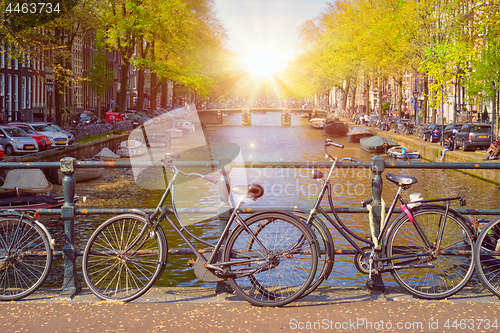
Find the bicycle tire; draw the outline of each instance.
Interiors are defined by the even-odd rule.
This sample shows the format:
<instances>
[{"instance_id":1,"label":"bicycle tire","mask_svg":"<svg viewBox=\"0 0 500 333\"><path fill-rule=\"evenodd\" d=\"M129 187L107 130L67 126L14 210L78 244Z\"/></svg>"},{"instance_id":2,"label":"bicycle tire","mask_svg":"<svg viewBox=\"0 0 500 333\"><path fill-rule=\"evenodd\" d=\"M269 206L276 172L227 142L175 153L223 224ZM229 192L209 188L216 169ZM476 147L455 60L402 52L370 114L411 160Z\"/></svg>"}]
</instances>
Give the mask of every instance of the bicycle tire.
<instances>
[{"instance_id":1,"label":"bicycle tire","mask_svg":"<svg viewBox=\"0 0 500 333\"><path fill-rule=\"evenodd\" d=\"M497 217L489 223L487 225L480 233L476 242L475 261L477 274L483 286L490 290L496 296L500 297L500 256L491 253L492 251L499 252L500 228L500 217Z\"/></svg>"},{"instance_id":2,"label":"bicycle tire","mask_svg":"<svg viewBox=\"0 0 500 333\"><path fill-rule=\"evenodd\" d=\"M231 273L227 280L232 289L243 299L256 306L283 306L301 297L314 279L317 266L318 255L316 241L309 227L301 222L296 218L287 214L273 213L269 213L246 217L244 221L245 227L239 225L229 235L224 252L223 261L228 262ZM258 239L268 251L264 250L250 235L246 228L256 235ZM243 259L250 259L252 263L235 264Z\"/></svg>"},{"instance_id":3,"label":"bicycle tire","mask_svg":"<svg viewBox=\"0 0 500 333\"><path fill-rule=\"evenodd\" d=\"M18 216L9 216L0 218L0 258L4 259L0 263L0 301L13 301L21 299L35 292L45 281L50 271L53 256L49 241L44 231L34 222L26 218L22 218Z\"/></svg>"},{"instance_id":4,"label":"bicycle tire","mask_svg":"<svg viewBox=\"0 0 500 333\"><path fill-rule=\"evenodd\" d=\"M96 296L104 300L111 300L128 302L138 298L149 290L161 275L168 256L168 244L163 230L160 226L152 233L148 230L141 236L142 228L149 228L147 220L143 217L133 214L122 214L106 221L97 228L88 241L83 256L82 264L84 278L87 285ZM123 253L131 244L142 242L146 234L150 238L137 249L135 244L127 253ZM141 239L137 242L139 235Z\"/></svg>"},{"instance_id":5,"label":"bicycle tire","mask_svg":"<svg viewBox=\"0 0 500 333\"><path fill-rule=\"evenodd\" d=\"M454 254L448 255L441 252L435 257L431 255L420 255L417 264L425 267L411 267L403 269L392 269L391 273L397 283L410 293L418 297L426 299L442 299L453 295L461 290L470 280L474 272L474 261L473 254L474 236L472 230L461 216L449 209L446 221L440 248L441 251ZM430 247L425 246L423 241L416 230L415 224L405 215L395 223L389 234L386 247L386 256L408 255L436 250L435 243L438 231L439 222L443 220L446 211L445 207L434 205L424 205L411 210L412 216L422 229L430 243ZM399 260L391 260L389 264L400 265L409 264L411 259L407 258Z\"/></svg>"},{"instance_id":6,"label":"bicycle tire","mask_svg":"<svg viewBox=\"0 0 500 333\"><path fill-rule=\"evenodd\" d=\"M318 266L313 281L307 290L303 293L301 297L305 297L314 291L323 281L327 279L333 268L335 259L335 255L334 242L330 232L326 225L317 217L315 217L309 226L315 235L318 242ZM293 214L299 218L303 223L307 222L309 213L294 211Z\"/></svg>"}]
</instances>

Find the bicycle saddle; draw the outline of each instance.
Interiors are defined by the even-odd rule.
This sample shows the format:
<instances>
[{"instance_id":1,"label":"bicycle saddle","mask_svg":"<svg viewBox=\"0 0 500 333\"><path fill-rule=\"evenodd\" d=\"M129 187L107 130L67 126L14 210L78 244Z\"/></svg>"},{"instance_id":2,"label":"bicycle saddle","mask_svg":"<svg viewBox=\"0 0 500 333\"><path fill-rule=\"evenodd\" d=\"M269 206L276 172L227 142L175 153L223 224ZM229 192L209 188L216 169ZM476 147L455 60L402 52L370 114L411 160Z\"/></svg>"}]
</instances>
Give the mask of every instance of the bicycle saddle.
<instances>
[{"instance_id":1,"label":"bicycle saddle","mask_svg":"<svg viewBox=\"0 0 500 333\"><path fill-rule=\"evenodd\" d=\"M248 185L236 185L232 187L232 191L236 194L244 196L251 199L255 201L257 199L264 195L264 190L262 186L258 184L250 184Z\"/></svg>"},{"instance_id":2,"label":"bicycle saddle","mask_svg":"<svg viewBox=\"0 0 500 333\"><path fill-rule=\"evenodd\" d=\"M401 186L404 185L409 185L417 183L417 179L413 177L405 176L394 174L386 173L386 178L390 181Z\"/></svg>"}]
</instances>

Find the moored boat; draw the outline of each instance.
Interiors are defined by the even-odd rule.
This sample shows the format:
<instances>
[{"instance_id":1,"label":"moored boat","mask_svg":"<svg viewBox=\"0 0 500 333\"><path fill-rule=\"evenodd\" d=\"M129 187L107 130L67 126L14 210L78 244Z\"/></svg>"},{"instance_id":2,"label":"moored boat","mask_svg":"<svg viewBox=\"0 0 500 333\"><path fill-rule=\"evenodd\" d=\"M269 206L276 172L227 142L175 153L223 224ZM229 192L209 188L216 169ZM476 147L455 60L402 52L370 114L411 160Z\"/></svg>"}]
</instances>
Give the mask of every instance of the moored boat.
<instances>
[{"instance_id":1,"label":"moored boat","mask_svg":"<svg viewBox=\"0 0 500 333\"><path fill-rule=\"evenodd\" d=\"M324 128L325 120L324 118L314 118L309 120L309 124L312 128L317 129L322 129Z\"/></svg>"},{"instance_id":2,"label":"moored boat","mask_svg":"<svg viewBox=\"0 0 500 333\"><path fill-rule=\"evenodd\" d=\"M48 194L53 187L52 183L48 181L41 169L15 169L9 170L0 189L0 209L47 209L61 207L64 203L64 196L56 197ZM79 198L75 194L74 199L75 203Z\"/></svg>"},{"instance_id":3,"label":"moored boat","mask_svg":"<svg viewBox=\"0 0 500 333\"><path fill-rule=\"evenodd\" d=\"M129 157L140 156L145 154L145 148L142 142L135 140L128 140L121 142L119 147L117 150L118 155L122 157Z\"/></svg>"},{"instance_id":4,"label":"moored boat","mask_svg":"<svg viewBox=\"0 0 500 333\"><path fill-rule=\"evenodd\" d=\"M363 150L374 153L386 153L388 149L393 147L398 146L398 144L392 140L388 138L376 136L371 136L373 137L364 138L360 139L360 145Z\"/></svg>"},{"instance_id":5,"label":"moored boat","mask_svg":"<svg viewBox=\"0 0 500 333\"><path fill-rule=\"evenodd\" d=\"M347 135L348 131L348 125L341 121L337 118L330 119L326 118L323 131L325 136L331 136L342 137Z\"/></svg>"},{"instance_id":6,"label":"moored boat","mask_svg":"<svg viewBox=\"0 0 500 333\"><path fill-rule=\"evenodd\" d=\"M353 127L347 134L350 143L351 142L359 142L361 138L364 138L373 136L374 134L366 128L364 127L360 127L356 126L358 127Z\"/></svg>"},{"instance_id":7,"label":"moored boat","mask_svg":"<svg viewBox=\"0 0 500 333\"><path fill-rule=\"evenodd\" d=\"M409 150L404 147L400 146L396 146L396 147L389 148L387 151L388 154L396 158L409 159L421 158L420 157L419 151Z\"/></svg>"}]
</instances>

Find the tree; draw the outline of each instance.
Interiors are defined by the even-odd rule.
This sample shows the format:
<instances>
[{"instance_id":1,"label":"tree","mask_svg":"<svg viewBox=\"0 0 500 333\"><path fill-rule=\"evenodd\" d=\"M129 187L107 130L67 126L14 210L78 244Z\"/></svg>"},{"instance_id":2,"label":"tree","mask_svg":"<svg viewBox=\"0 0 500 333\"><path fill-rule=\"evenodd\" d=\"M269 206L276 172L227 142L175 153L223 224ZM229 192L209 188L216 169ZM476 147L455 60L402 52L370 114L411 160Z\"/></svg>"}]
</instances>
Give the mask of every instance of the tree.
<instances>
[{"instance_id":1,"label":"tree","mask_svg":"<svg viewBox=\"0 0 500 333\"><path fill-rule=\"evenodd\" d=\"M96 36L96 43L97 53L93 57L92 66L87 74L85 83L89 86L98 97L98 115L99 119L103 119L102 111L100 105L100 99L106 91L111 85L113 81L113 71L108 68L108 56L105 45L102 40L102 35L98 35L100 36Z\"/></svg>"}]
</instances>

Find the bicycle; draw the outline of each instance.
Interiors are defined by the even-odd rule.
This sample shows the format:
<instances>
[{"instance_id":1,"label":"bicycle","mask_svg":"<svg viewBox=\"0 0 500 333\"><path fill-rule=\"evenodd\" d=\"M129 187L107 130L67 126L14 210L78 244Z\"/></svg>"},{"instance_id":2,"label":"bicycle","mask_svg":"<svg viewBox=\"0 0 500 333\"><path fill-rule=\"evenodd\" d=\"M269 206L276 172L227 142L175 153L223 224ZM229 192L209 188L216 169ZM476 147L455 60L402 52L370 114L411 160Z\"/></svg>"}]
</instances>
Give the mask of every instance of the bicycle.
<instances>
[{"instance_id":1,"label":"bicycle","mask_svg":"<svg viewBox=\"0 0 500 333\"><path fill-rule=\"evenodd\" d=\"M54 247L54 240L44 225L38 221L37 213L30 211L14 212L16 211L0 212L0 301L14 301L25 297L36 291L45 281L49 273L52 263Z\"/></svg>"},{"instance_id":2,"label":"bicycle","mask_svg":"<svg viewBox=\"0 0 500 333\"><path fill-rule=\"evenodd\" d=\"M167 153L162 161L162 167L172 169L173 174L155 210L151 215L138 211L110 218L97 228L88 241L83 256L83 268L84 278L91 291L98 297L105 300L117 300L127 302L136 299L148 291L162 274L167 262L168 252L168 244L164 230L160 223L164 218L197 257L194 269L197 277L206 282L226 281L232 289L243 299L256 306L281 306L289 303L300 297L312 281L316 273L318 255L316 241L309 227L298 220L293 214L286 212L269 211L251 215L244 219L240 217L239 210L245 198L256 200L264 194L263 188L257 184L242 186L232 186L232 192L242 196L230 214L228 222L215 245L192 234L182 222L177 212L175 204L175 182L178 176L189 177L200 177L215 184L216 180L198 173L184 173L173 164L172 158L180 158L179 154ZM211 252L198 250L188 237L211 248ZM171 209L174 219L169 216L165 202L170 193L172 197Z\"/></svg>"},{"instance_id":3,"label":"bicycle","mask_svg":"<svg viewBox=\"0 0 500 333\"><path fill-rule=\"evenodd\" d=\"M499 216L488 223L480 232L475 245L476 249L475 254L476 272L482 284L494 294L500 298L500 226L500 216ZM479 227L477 223L475 227Z\"/></svg>"},{"instance_id":4,"label":"bicycle","mask_svg":"<svg viewBox=\"0 0 500 333\"><path fill-rule=\"evenodd\" d=\"M370 221L371 235L369 239L359 236L346 226L335 211L331 189L330 178L338 160L328 153L328 147L343 148L343 145L325 139L325 153L333 163L326 178L319 170L314 170L312 178L324 182L318 196L309 214L302 212L298 216L308 224L322 216L349 242L356 252L354 263L358 271L369 275L367 286L372 289L374 285L372 274L390 272L397 283L411 294L421 298L432 299L440 299L448 297L460 291L470 280L474 271L474 248L475 232L462 215L450 208L450 202L458 200L462 206L466 204L465 198L453 197L424 200L420 198L412 198L408 203L401 197L401 191L408 189L417 182L417 178L387 173L386 178L399 187L385 218L385 207L382 206L382 223L379 234L375 236L374 221ZM335 252L332 247L325 246L326 255L320 260L321 273L317 274L308 290L309 294L328 277L333 268ZM326 192L333 219L320 205ZM390 223L391 217L398 202L400 202L402 212ZM373 199L362 202L362 206L372 209L370 205ZM357 162L361 161L348 157L340 159ZM358 246L357 241L365 243L363 247ZM441 201L442 205L433 204Z\"/></svg>"}]
</instances>

